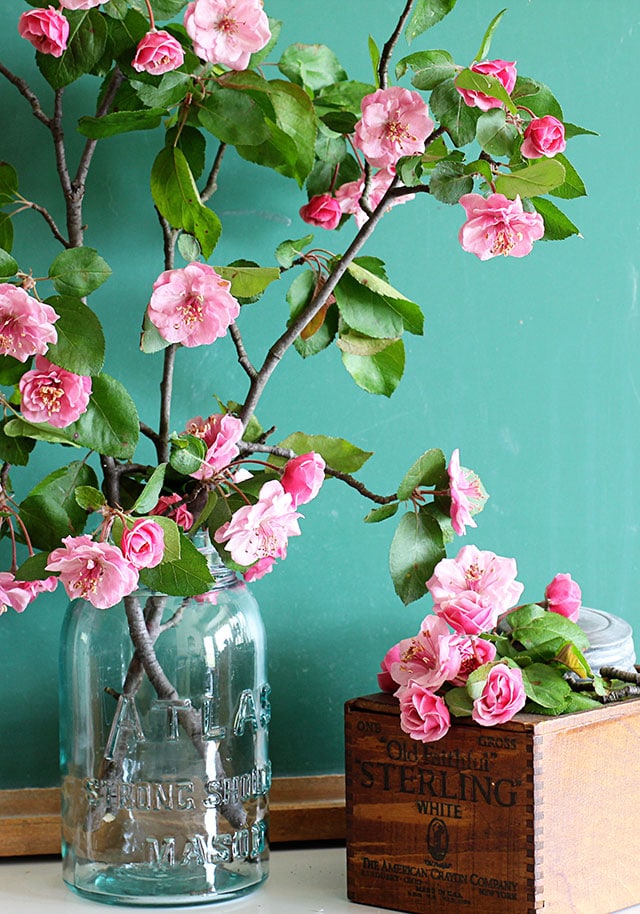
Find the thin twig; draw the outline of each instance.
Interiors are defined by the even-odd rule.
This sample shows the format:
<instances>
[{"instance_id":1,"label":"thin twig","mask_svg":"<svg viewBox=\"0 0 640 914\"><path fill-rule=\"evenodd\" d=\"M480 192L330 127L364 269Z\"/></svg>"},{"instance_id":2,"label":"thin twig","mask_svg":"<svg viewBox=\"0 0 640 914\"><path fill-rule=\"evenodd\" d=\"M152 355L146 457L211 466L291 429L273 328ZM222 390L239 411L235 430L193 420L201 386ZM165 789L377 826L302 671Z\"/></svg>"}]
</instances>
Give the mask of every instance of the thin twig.
<instances>
[{"instance_id":1,"label":"thin twig","mask_svg":"<svg viewBox=\"0 0 640 914\"><path fill-rule=\"evenodd\" d=\"M238 358L238 362L250 379L257 379L258 372L250 360L246 351L240 331L236 323L234 321L229 327L229 333L235 346Z\"/></svg>"},{"instance_id":2,"label":"thin twig","mask_svg":"<svg viewBox=\"0 0 640 914\"><path fill-rule=\"evenodd\" d=\"M31 201L24 200L21 209L30 209L40 214L49 226L54 237L61 245L67 249L71 247L70 241L63 236L53 217L45 207Z\"/></svg>"},{"instance_id":3,"label":"thin twig","mask_svg":"<svg viewBox=\"0 0 640 914\"><path fill-rule=\"evenodd\" d=\"M104 477L104 489L108 504L112 507L116 507L119 503L120 498L119 485L119 476L117 470L116 460L112 457L100 455L100 461Z\"/></svg>"},{"instance_id":4,"label":"thin twig","mask_svg":"<svg viewBox=\"0 0 640 914\"><path fill-rule=\"evenodd\" d=\"M379 83L381 88L387 88L388 82L388 68L391 57L396 44L409 16L415 0L408 0L404 10L400 16L393 33L383 47L378 67L378 75Z\"/></svg>"},{"instance_id":5,"label":"thin twig","mask_svg":"<svg viewBox=\"0 0 640 914\"><path fill-rule=\"evenodd\" d=\"M52 121L43 111L38 98L25 81L16 75L0 62L0 72L8 81L12 83L29 103L31 106L33 115L44 124L49 129L51 129Z\"/></svg>"},{"instance_id":6,"label":"thin twig","mask_svg":"<svg viewBox=\"0 0 640 914\"><path fill-rule=\"evenodd\" d=\"M218 179L223 157L226 150L226 143L220 143L208 178L205 186L200 196L202 202L206 202L216 192Z\"/></svg>"},{"instance_id":7,"label":"thin twig","mask_svg":"<svg viewBox=\"0 0 640 914\"><path fill-rule=\"evenodd\" d=\"M88 172L98 140L96 139L88 138L81 155L75 177L73 181L73 186L77 193L81 188L83 194ZM122 73L117 67L113 73L111 78L95 116L98 118L103 117L109 110L117 92L124 78Z\"/></svg>"}]
</instances>

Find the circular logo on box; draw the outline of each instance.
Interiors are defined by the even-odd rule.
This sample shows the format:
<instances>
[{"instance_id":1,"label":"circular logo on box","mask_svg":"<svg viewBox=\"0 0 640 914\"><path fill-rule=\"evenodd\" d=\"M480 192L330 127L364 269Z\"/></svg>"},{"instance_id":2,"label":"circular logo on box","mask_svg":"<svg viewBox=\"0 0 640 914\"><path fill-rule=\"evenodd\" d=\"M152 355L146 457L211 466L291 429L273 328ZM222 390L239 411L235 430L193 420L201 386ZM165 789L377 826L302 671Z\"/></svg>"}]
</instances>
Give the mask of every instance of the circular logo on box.
<instances>
[{"instance_id":1,"label":"circular logo on box","mask_svg":"<svg viewBox=\"0 0 640 914\"><path fill-rule=\"evenodd\" d=\"M429 852L432 858L437 861L443 860L446 856L449 846L449 838L447 826L443 820L438 818L433 818L430 824L427 833L427 844Z\"/></svg>"}]
</instances>

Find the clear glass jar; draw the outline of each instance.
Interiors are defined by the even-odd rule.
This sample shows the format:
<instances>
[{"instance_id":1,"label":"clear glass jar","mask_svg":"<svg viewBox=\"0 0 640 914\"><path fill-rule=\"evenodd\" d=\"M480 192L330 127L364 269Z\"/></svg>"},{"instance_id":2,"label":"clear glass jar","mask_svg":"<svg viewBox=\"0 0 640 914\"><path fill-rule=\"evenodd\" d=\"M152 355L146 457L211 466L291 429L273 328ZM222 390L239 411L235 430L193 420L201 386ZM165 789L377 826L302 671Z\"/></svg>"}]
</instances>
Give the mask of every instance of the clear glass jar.
<instances>
[{"instance_id":1,"label":"clear glass jar","mask_svg":"<svg viewBox=\"0 0 640 914\"><path fill-rule=\"evenodd\" d=\"M81 599L70 603L61 636L61 737L63 878L71 888L95 900L136 905L175 905L208 903L237 896L258 886L268 876L268 791L272 775L268 758L269 688L266 678L265 636L258 606L245 584L223 566L210 548L208 554L216 584L202 597L184 599L138 591L110 610L99 610ZM152 672L153 684L133 648L127 618L143 613L161 670Z\"/></svg>"}]
</instances>

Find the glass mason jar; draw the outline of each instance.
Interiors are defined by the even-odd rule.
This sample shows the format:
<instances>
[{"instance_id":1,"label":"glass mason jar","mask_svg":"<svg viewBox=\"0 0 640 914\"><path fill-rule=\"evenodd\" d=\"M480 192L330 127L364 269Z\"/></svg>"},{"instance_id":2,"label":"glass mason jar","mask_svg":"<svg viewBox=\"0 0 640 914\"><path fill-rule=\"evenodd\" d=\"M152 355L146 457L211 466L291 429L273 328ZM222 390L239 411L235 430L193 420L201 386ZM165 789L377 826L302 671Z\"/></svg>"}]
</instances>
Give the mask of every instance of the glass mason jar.
<instances>
[{"instance_id":1,"label":"glass mason jar","mask_svg":"<svg viewBox=\"0 0 640 914\"><path fill-rule=\"evenodd\" d=\"M107 902L146 905L204 904L237 896L258 886L268 875L268 792L272 773L268 759L269 687L266 680L265 636L258 606L244 583L218 561L214 550L205 548L216 582L205 596L183 599L139 590L111 609L101 611L82 599L70 603L61 636L61 734L63 879L82 895ZM143 618L159 664L156 669L142 662L131 641L128 618Z\"/></svg>"}]
</instances>

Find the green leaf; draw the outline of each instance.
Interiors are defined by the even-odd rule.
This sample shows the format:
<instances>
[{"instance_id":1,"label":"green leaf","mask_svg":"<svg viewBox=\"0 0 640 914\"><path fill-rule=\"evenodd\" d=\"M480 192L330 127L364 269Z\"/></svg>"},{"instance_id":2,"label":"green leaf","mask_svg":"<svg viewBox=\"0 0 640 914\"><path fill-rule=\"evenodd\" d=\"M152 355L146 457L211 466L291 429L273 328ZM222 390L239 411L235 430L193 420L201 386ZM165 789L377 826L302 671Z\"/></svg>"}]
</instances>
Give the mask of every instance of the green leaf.
<instances>
[{"instance_id":1,"label":"green leaf","mask_svg":"<svg viewBox=\"0 0 640 914\"><path fill-rule=\"evenodd\" d=\"M175 562L179 560L181 556L181 530L175 522L168 517L162 516L153 516L152 520L160 526L163 531L164 543L163 562Z\"/></svg>"},{"instance_id":2,"label":"green leaf","mask_svg":"<svg viewBox=\"0 0 640 914\"><path fill-rule=\"evenodd\" d=\"M0 247L9 252L13 246L14 231L11 216L8 214L0 213Z\"/></svg>"},{"instance_id":3,"label":"green leaf","mask_svg":"<svg viewBox=\"0 0 640 914\"><path fill-rule=\"evenodd\" d=\"M107 500L100 490L92 486L84 486L78 486L75 490L75 500L80 507L87 512L90 512L98 510L107 504Z\"/></svg>"},{"instance_id":4,"label":"green leaf","mask_svg":"<svg viewBox=\"0 0 640 914\"><path fill-rule=\"evenodd\" d=\"M88 295L101 286L111 276L111 269L95 249L87 247L79 247L65 250L56 257L49 268L49 276L58 292L64 295L80 297Z\"/></svg>"},{"instance_id":5,"label":"green leaf","mask_svg":"<svg viewBox=\"0 0 640 914\"><path fill-rule=\"evenodd\" d=\"M108 32L106 21L98 9L93 9L88 11L65 11L70 27L66 50L60 58L38 52L36 54L37 65L45 78L54 89L59 89L68 85L86 73L91 72L101 59L105 51Z\"/></svg>"},{"instance_id":6,"label":"green leaf","mask_svg":"<svg viewBox=\"0 0 640 914\"><path fill-rule=\"evenodd\" d=\"M35 548L50 551L60 545L60 541L64 536L81 534L86 523L87 513L75 500L75 491L78 486L90 486L98 489L98 482L95 472L85 462L76 461L49 474L34 488L20 505L20 515L27 528L32 544Z\"/></svg>"},{"instance_id":7,"label":"green leaf","mask_svg":"<svg viewBox=\"0 0 640 914\"><path fill-rule=\"evenodd\" d=\"M565 170L563 165L555 159L544 159L537 160L524 168L507 175L496 176L495 183L496 192L504 194L508 199L513 199L517 196L524 197L533 197L548 193L561 185L565 178Z\"/></svg>"},{"instance_id":8,"label":"green leaf","mask_svg":"<svg viewBox=\"0 0 640 914\"><path fill-rule=\"evenodd\" d=\"M131 513L142 515L150 513L156 505L161 492L164 481L167 465L166 463L160 463L153 471L150 477L146 483L140 495L134 504L131 509Z\"/></svg>"},{"instance_id":9,"label":"green leaf","mask_svg":"<svg viewBox=\"0 0 640 914\"><path fill-rule=\"evenodd\" d=\"M185 262L190 263L199 259L202 255L202 250L196 238L189 234L183 232L179 235L177 244L178 250L181 256Z\"/></svg>"},{"instance_id":10,"label":"green leaf","mask_svg":"<svg viewBox=\"0 0 640 914\"><path fill-rule=\"evenodd\" d=\"M454 85L462 89L480 92L503 103L512 114L516 114L517 110L516 106L500 80L493 76L468 69L464 69L454 78Z\"/></svg>"},{"instance_id":11,"label":"green leaf","mask_svg":"<svg viewBox=\"0 0 640 914\"><path fill-rule=\"evenodd\" d=\"M507 122L504 108L495 108L482 113L478 120L477 127L477 139L480 145L490 156L512 156L519 134L513 123Z\"/></svg>"},{"instance_id":12,"label":"green leaf","mask_svg":"<svg viewBox=\"0 0 640 914\"><path fill-rule=\"evenodd\" d=\"M493 36L500 22L507 9L504 9L493 18L486 31L477 54L474 58L474 61L482 61L488 56L492 41Z\"/></svg>"},{"instance_id":13,"label":"green leaf","mask_svg":"<svg viewBox=\"0 0 640 914\"><path fill-rule=\"evenodd\" d=\"M430 449L421 455L405 475L397 489L397 496L400 501L408 499L416 488L423 486L436 486L441 480L446 471L446 462L443 452L439 449Z\"/></svg>"},{"instance_id":14,"label":"green leaf","mask_svg":"<svg viewBox=\"0 0 640 914\"><path fill-rule=\"evenodd\" d=\"M349 327L369 337L387 340L401 337L404 330L404 323L398 311L390 307L386 299L379 295L372 289L356 280L348 271L339 281L334 291L339 310Z\"/></svg>"},{"instance_id":15,"label":"green leaf","mask_svg":"<svg viewBox=\"0 0 640 914\"><path fill-rule=\"evenodd\" d=\"M551 191L552 195L558 197L566 199L571 199L586 195L586 189L584 183L576 170L566 157L561 154L557 154L554 158L561 163L565 170L565 179L562 184Z\"/></svg>"},{"instance_id":16,"label":"green leaf","mask_svg":"<svg viewBox=\"0 0 640 914\"><path fill-rule=\"evenodd\" d=\"M440 527L433 518L420 512L411 511L404 514L400 521L391 544L389 560L390 571L396 592L406 606L426 594L426 582L432 575L436 565L445 556L445 552Z\"/></svg>"},{"instance_id":17,"label":"green leaf","mask_svg":"<svg viewBox=\"0 0 640 914\"><path fill-rule=\"evenodd\" d=\"M288 269L292 267L295 260L300 256L302 252L313 240L313 234L308 234L302 238L295 240L287 240L278 245L275 252L276 259L283 269Z\"/></svg>"},{"instance_id":18,"label":"green leaf","mask_svg":"<svg viewBox=\"0 0 640 914\"><path fill-rule=\"evenodd\" d=\"M551 201L545 198L537 197L532 201L536 210L543 217L545 228L545 233L542 239L551 241L558 240L563 240L573 235L580 235L580 231L570 219Z\"/></svg>"},{"instance_id":19,"label":"green leaf","mask_svg":"<svg viewBox=\"0 0 640 914\"><path fill-rule=\"evenodd\" d=\"M225 279L231 282L231 292L236 298L243 299L253 298L260 295L272 282L280 279L280 269L275 267L243 266L230 265L225 267L215 267L216 271Z\"/></svg>"},{"instance_id":20,"label":"green leaf","mask_svg":"<svg viewBox=\"0 0 640 914\"><path fill-rule=\"evenodd\" d=\"M269 139L269 130L264 113L248 92L218 87L213 89L198 110L198 119L204 128L222 142L232 145L259 146Z\"/></svg>"},{"instance_id":21,"label":"green leaf","mask_svg":"<svg viewBox=\"0 0 640 914\"><path fill-rule=\"evenodd\" d=\"M26 371L30 370L31 364L29 359L24 364L11 356L3 356L0 356L0 385L7 386L13 386L18 384L21 378Z\"/></svg>"},{"instance_id":22,"label":"green leaf","mask_svg":"<svg viewBox=\"0 0 640 914\"><path fill-rule=\"evenodd\" d=\"M178 71L171 71L164 74L157 85L130 79L129 83L145 106L150 109L165 109L181 102L192 88L192 79L189 74Z\"/></svg>"},{"instance_id":23,"label":"green leaf","mask_svg":"<svg viewBox=\"0 0 640 914\"><path fill-rule=\"evenodd\" d=\"M313 451L321 455L327 464L334 469L346 473L356 473L368 459L372 456L373 452L365 451L342 438L338 438L321 435L308 435L302 432L295 432L280 442L280 447L292 450L295 454L300 455Z\"/></svg>"},{"instance_id":24,"label":"green leaf","mask_svg":"<svg viewBox=\"0 0 640 914\"><path fill-rule=\"evenodd\" d=\"M514 101L518 104L523 105L532 111L536 117L542 117L548 114L555 116L560 122L564 120L562 109L548 87L544 84L529 78L518 76L513 90L511 94Z\"/></svg>"},{"instance_id":25,"label":"green leaf","mask_svg":"<svg viewBox=\"0 0 640 914\"><path fill-rule=\"evenodd\" d=\"M60 319L54 324L58 335L58 342L49 346L47 356L52 363L78 375L94 376L100 373L104 364L105 340L101 324L95 313L78 298L67 296L52 296L45 301L53 307Z\"/></svg>"},{"instance_id":26,"label":"green leaf","mask_svg":"<svg viewBox=\"0 0 640 914\"><path fill-rule=\"evenodd\" d=\"M0 279L5 280L15 275L19 271L19 266L17 262L7 251L0 249Z\"/></svg>"},{"instance_id":27,"label":"green leaf","mask_svg":"<svg viewBox=\"0 0 640 914\"><path fill-rule=\"evenodd\" d=\"M139 111L117 111L99 117L83 116L78 120L78 131L87 138L100 139L134 131L155 129L160 125L162 118L169 113L165 108L156 107L144 109Z\"/></svg>"},{"instance_id":28,"label":"green leaf","mask_svg":"<svg viewBox=\"0 0 640 914\"><path fill-rule=\"evenodd\" d=\"M565 121L564 123L565 131L565 138L569 139L576 136L581 135L599 136L600 134L596 132Z\"/></svg>"},{"instance_id":29,"label":"green leaf","mask_svg":"<svg viewBox=\"0 0 640 914\"><path fill-rule=\"evenodd\" d=\"M412 14L405 31L405 36L408 43L411 43L414 39L439 22L454 8L456 0L417 0Z\"/></svg>"},{"instance_id":30,"label":"green leaf","mask_svg":"<svg viewBox=\"0 0 640 914\"><path fill-rule=\"evenodd\" d=\"M445 701L448 708L453 715L457 717L466 717L471 716L473 708L473 701L465 687L454 687L446 692L444 696Z\"/></svg>"},{"instance_id":31,"label":"green leaf","mask_svg":"<svg viewBox=\"0 0 640 914\"><path fill-rule=\"evenodd\" d=\"M423 332L424 319L421 309L417 304L409 300L394 288L383 278L363 266L364 260L359 258L348 265L347 272L361 285L384 298L391 309L400 315L404 328L409 332L421 336Z\"/></svg>"},{"instance_id":32,"label":"green leaf","mask_svg":"<svg viewBox=\"0 0 640 914\"><path fill-rule=\"evenodd\" d=\"M334 52L324 45L318 44L309 45L297 43L291 45L285 49L278 64L279 70L294 83L307 88L315 92L325 87L346 79L347 75Z\"/></svg>"},{"instance_id":33,"label":"green leaf","mask_svg":"<svg viewBox=\"0 0 640 914\"><path fill-rule=\"evenodd\" d=\"M174 145L163 149L157 156L152 168L151 177L151 188L154 202L160 212L174 228L179 229L195 236L201 246L204 256L208 258L217 244L221 231L221 222L214 212L203 205L188 162L182 150Z\"/></svg>"},{"instance_id":34,"label":"green leaf","mask_svg":"<svg viewBox=\"0 0 640 914\"><path fill-rule=\"evenodd\" d=\"M521 670L525 692L528 698L542 707L562 713L571 692L569 684L564 680L562 672L545 664L535 663Z\"/></svg>"},{"instance_id":35,"label":"green leaf","mask_svg":"<svg viewBox=\"0 0 640 914\"><path fill-rule=\"evenodd\" d=\"M26 466L29 460L29 455L35 446L35 440L25 437L11 437L5 434L5 427L9 420L5 418L0 423L0 460L11 465Z\"/></svg>"},{"instance_id":36,"label":"green leaf","mask_svg":"<svg viewBox=\"0 0 640 914\"><path fill-rule=\"evenodd\" d=\"M207 449L203 439L192 435L183 434L178 436L171 436L170 464L175 471L183 475L187 476L200 470L206 454Z\"/></svg>"},{"instance_id":37,"label":"green leaf","mask_svg":"<svg viewBox=\"0 0 640 914\"><path fill-rule=\"evenodd\" d=\"M420 90L431 90L446 80L455 77L456 67L454 59L449 52L442 50L429 50L415 53L402 58L396 66L396 76L399 80L405 73L408 68L414 71L411 80L413 86Z\"/></svg>"},{"instance_id":38,"label":"green leaf","mask_svg":"<svg viewBox=\"0 0 640 914\"><path fill-rule=\"evenodd\" d=\"M14 167L3 160L0 164L0 207L14 202L17 191L19 186L18 175Z\"/></svg>"},{"instance_id":39,"label":"green leaf","mask_svg":"<svg viewBox=\"0 0 640 914\"><path fill-rule=\"evenodd\" d=\"M397 340L378 354L370 356L361 356L343 353L342 358L343 364L358 386L370 393L390 397L398 385L404 372L405 360L405 350L402 340Z\"/></svg>"},{"instance_id":40,"label":"green leaf","mask_svg":"<svg viewBox=\"0 0 640 914\"><path fill-rule=\"evenodd\" d=\"M379 86L378 72L381 56L379 48L375 40L372 35L369 35L368 40L368 47L375 83Z\"/></svg>"},{"instance_id":41,"label":"green leaf","mask_svg":"<svg viewBox=\"0 0 640 914\"><path fill-rule=\"evenodd\" d=\"M354 331L347 330L340 331L340 333L337 343L338 348L343 352L363 356L370 356L381 352L397 340L395 339L374 339Z\"/></svg>"},{"instance_id":42,"label":"green leaf","mask_svg":"<svg viewBox=\"0 0 640 914\"><path fill-rule=\"evenodd\" d=\"M364 523L377 523L395 515L397 513L399 506L398 502L394 502L374 508L368 513L364 519Z\"/></svg>"},{"instance_id":43,"label":"green leaf","mask_svg":"<svg viewBox=\"0 0 640 914\"><path fill-rule=\"evenodd\" d=\"M213 581L206 559L186 536L180 534L180 559L168 562L163 562L154 568L142 569L140 573L140 579L145 586L157 592L175 596L193 596L207 591Z\"/></svg>"},{"instance_id":44,"label":"green leaf","mask_svg":"<svg viewBox=\"0 0 640 914\"><path fill-rule=\"evenodd\" d=\"M43 580L52 575L52 573L46 570L46 566L49 560L49 556L48 552L40 552L28 557L19 567L16 572L16 578L21 581L26 581Z\"/></svg>"},{"instance_id":45,"label":"green leaf","mask_svg":"<svg viewBox=\"0 0 640 914\"><path fill-rule=\"evenodd\" d=\"M455 88L453 79L448 79L435 88L430 97L430 105L432 113L449 135L456 147L462 147L474 141L476 133L476 125L481 113L480 109L467 106L464 102L460 94Z\"/></svg>"},{"instance_id":46,"label":"green leaf","mask_svg":"<svg viewBox=\"0 0 640 914\"><path fill-rule=\"evenodd\" d=\"M542 615L536 614L527 620L526 615L518 616L514 619L515 613L510 613L507 618L508 623L511 627L513 640L522 644L525 649L533 648L547 641L559 638L566 642L572 642L579 650L586 650L589 645L588 637L578 625L558 613L543 610Z\"/></svg>"},{"instance_id":47,"label":"green leaf","mask_svg":"<svg viewBox=\"0 0 640 914\"><path fill-rule=\"evenodd\" d=\"M143 328L141 336L140 345L141 350L147 354L152 354L167 348L171 344L161 336L154 324L150 320L146 310L143 319Z\"/></svg>"},{"instance_id":48,"label":"green leaf","mask_svg":"<svg viewBox=\"0 0 640 914\"><path fill-rule=\"evenodd\" d=\"M295 340L294 345L299 354L304 358L314 355L327 348L333 340L337 332L338 320L335 305L327 310L324 321L317 331L305 340L300 336ZM287 292L286 299L290 307L290 318L288 324L295 320L303 309L311 300L314 294L316 282L315 274L310 270L306 270L297 275Z\"/></svg>"},{"instance_id":49,"label":"green leaf","mask_svg":"<svg viewBox=\"0 0 640 914\"><path fill-rule=\"evenodd\" d=\"M451 161L442 161L435 165L429 184L431 193L438 201L451 205L456 204L464 194L470 193L473 189L473 178L467 175L462 163Z\"/></svg>"}]
</instances>

